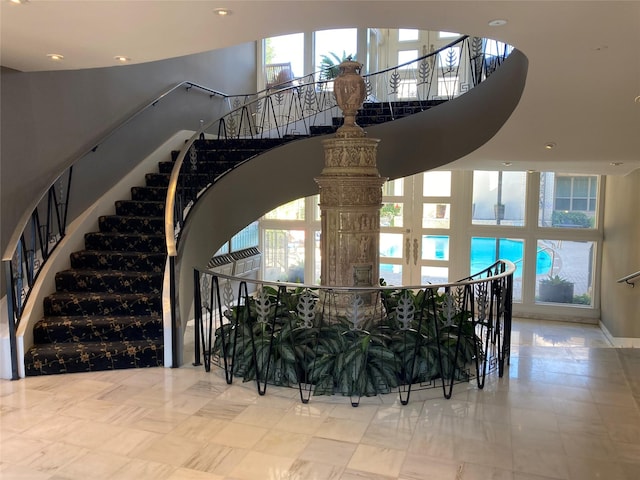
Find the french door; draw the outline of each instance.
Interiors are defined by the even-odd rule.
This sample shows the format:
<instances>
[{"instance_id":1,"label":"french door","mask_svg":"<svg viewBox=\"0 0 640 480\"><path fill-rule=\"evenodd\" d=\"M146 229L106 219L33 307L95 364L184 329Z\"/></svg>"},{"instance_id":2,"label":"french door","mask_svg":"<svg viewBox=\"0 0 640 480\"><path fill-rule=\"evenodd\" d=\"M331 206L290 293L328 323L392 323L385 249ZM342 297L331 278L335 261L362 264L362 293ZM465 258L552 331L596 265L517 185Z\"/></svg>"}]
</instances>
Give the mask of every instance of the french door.
<instances>
[{"instance_id":1,"label":"french door","mask_svg":"<svg viewBox=\"0 0 640 480\"><path fill-rule=\"evenodd\" d=\"M427 283L446 283L449 279L449 262L451 247L451 218L452 206L451 183L451 171L431 171L400 179L389 181L385 184L383 194L383 206L381 210L380 259L380 277L389 285L423 285Z\"/></svg>"}]
</instances>

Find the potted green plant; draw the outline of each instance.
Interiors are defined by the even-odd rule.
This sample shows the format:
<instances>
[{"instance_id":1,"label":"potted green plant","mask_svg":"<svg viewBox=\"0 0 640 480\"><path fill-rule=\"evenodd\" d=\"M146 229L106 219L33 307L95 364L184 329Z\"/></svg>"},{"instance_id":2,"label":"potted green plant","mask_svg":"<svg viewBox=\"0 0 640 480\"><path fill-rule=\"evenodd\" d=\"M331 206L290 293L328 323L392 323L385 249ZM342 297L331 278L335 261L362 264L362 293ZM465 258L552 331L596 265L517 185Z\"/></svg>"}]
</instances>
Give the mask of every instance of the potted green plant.
<instances>
[{"instance_id":1,"label":"potted green plant","mask_svg":"<svg viewBox=\"0 0 640 480\"><path fill-rule=\"evenodd\" d=\"M342 62L346 60L350 60L355 61L355 56L350 54L348 56L344 50L341 57L332 51L327 55L321 55L320 72L321 70L321 80L330 80L336 78L340 72L339 66Z\"/></svg>"},{"instance_id":2,"label":"potted green plant","mask_svg":"<svg viewBox=\"0 0 640 480\"><path fill-rule=\"evenodd\" d=\"M541 302L560 303L572 303L573 301L574 284L558 275L550 276L539 281L539 298Z\"/></svg>"}]
</instances>

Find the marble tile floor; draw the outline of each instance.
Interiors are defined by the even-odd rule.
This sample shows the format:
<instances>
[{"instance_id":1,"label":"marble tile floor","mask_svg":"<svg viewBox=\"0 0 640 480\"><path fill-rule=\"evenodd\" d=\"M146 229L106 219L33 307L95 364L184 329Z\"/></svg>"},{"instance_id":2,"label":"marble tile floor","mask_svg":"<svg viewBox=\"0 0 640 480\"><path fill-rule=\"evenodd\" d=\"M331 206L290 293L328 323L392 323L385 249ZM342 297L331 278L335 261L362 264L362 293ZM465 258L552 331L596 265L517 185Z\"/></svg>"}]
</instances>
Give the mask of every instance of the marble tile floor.
<instances>
[{"instance_id":1,"label":"marble tile floor","mask_svg":"<svg viewBox=\"0 0 640 480\"><path fill-rule=\"evenodd\" d=\"M502 379L491 377L482 391L473 385L457 385L452 399L444 400L439 389L412 393L410 405L402 406L394 394L363 399L356 409L343 397L314 397L308 405L300 403L297 390L269 387L265 396L257 395L254 383L235 382L228 386L220 369L206 373L202 367L159 368L38 377L0 382L0 477L4 480L143 479L168 480L539 480L635 480L640 478L640 350L621 350L612 348L598 327L567 323L515 320L513 332L511 365Z\"/></svg>"}]
</instances>

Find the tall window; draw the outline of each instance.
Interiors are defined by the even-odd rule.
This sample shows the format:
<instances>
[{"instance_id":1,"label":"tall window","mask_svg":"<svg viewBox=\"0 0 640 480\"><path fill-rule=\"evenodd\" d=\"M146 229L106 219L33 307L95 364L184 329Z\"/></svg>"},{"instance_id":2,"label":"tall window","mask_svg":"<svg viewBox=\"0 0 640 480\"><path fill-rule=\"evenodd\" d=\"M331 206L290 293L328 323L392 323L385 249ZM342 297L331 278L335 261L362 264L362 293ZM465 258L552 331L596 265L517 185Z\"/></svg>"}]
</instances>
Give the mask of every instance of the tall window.
<instances>
[{"instance_id":1,"label":"tall window","mask_svg":"<svg viewBox=\"0 0 640 480\"><path fill-rule=\"evenodd\" d=\"M351 55L352 59L357 59L357 29L339 29L318 31L314 33L315 67L315 71L319 71L323 63L323 59L327 58L337 64L346 57Z\"/></svg>"},{"instance_id":2,"label":"tall window","mask_svg":"<svg viewBox=\"0 0 640 480\"><path fill-rule=\"evenodd\" d=\"M596 216L599 186L598 177L593 175L557 174L550 172L541 173L541 190L539 208L539 225L544 227L565 228L594 228L596 224Z\"/></svg>"},{"instance_id":3,"label":"tall window","mask_svg":"<svg viewBox=\"0 0 640 480\"><path fill-rule=\"evenodd\" d=\"M304 33L293 34L271 37L264 40L264 51L265 81L266 85L280 83L296 77L300 77L304 75Z\"/></svg>"},{"instance_id":4,"label":"tall window","mask_svg":"<svg viewBox=\"0 0 640 480\"><path fill-rule=\"evenodd\" d=\"M263 278L267 280L318 284L320 280L320 223L319 218L318 195L310 197L298 199L281 206L269 212L260 220L261 228L261 243L260 248L263 253Z\"/></svg>"},{"instance_id":5,"label":"tall window","mask_svg":"<svg viewBox=\"0 0 640 480\"><path fill-rule=\"evenodd\" d=\"M474 171L473 178L472 223L478 225L500 225L523 226L525 221L524 217L525 211L526 189L526 172L478 171Z\"/></svg>"},{"instance_id":6,"label":"tall window","mask_svg":"<svg viewBox=\"0 0 640 480\"><path fill-rule=\"evenodd\" d=\"M486 171L466 172L432 171L384 183L380 222L380 275L389 285L412 285L453 281L486 268L499 258L515 262L514 295L516 313L519 305L534 311L553 307L592 308L597 305L594 290L601 233L594 227L577 229L573 226L561 224L547 225L526 221L526 212L544 219L545 206L553 210L565 187L569 184L572 202L582 198L577 194L585 191L590 195L595 191L594 219L598 210L599 178L592 176ZM320 283L320 230L318 196L293 201L273 211L260 220L261 243L266 277L270 279ZM501 202L505 207L504 211L494 207Z\"/></svg>"}]
</instances>

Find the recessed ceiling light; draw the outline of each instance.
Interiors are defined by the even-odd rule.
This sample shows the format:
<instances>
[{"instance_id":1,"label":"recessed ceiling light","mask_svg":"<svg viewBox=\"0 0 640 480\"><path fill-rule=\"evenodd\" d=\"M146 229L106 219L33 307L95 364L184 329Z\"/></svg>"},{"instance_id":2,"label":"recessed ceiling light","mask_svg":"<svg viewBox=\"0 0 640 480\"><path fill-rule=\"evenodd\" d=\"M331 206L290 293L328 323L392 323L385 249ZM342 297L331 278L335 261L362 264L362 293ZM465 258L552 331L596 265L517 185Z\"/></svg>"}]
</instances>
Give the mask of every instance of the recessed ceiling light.
<instances>
[{"instance_id":1,"label":"recessed ceiling light","mask_svg":"<svg viewBox=\"0 0 640 480\"><path fill-rule=\"evenodd\" d=\"M219 16L227 16L231 14L232 12L232 11L226 8L216 8L215 10L214 8L214 13Z\"/></svg>"},{"instance_id":2,"label":"recessed ceiling light","mask_svg":"<svg viewBox=\"0 0 640 480\"><path fill-rule=\"evenodd\" d=\"M507 167L512 166L512 162L502 162L502 165Z\"/></svg>"},{"instance_id":3,"label":"recessed ceiling light","mask_svg":"<svg viewBox=\"0 0 640 480\"><path fill-rule=\"evenodd\" d=\"M552 142L547 142L544 146L545 149L550 150L556 147L556 143Z\"/></svg>"},{"instance_id":4,"label":"recessed ceiling light","mask_svg":"<svg viewBox=\"0 0 640 480\"><path fill-rule=\"evenodd\" d=\"M635 97L634 102L640 104L640 95L639 95Z\"/></svg>"},{"instance_id":5,"label":"recessed ceiling light","mask_svg":"<svg viewBox=\"0 0 640 480\"><path fill-rule=\"evenodd\" d=\"M612 166L616 166L615 167L623 165L623 162L610 162L611 167Z\"/></svg>"},{"instance_id":6,"label":"recessed ceiling light","mask_svg":"<svg viewBox=\"0 0 640 480\"><path fill-rule=\"evenodd\" d=\"M9 0L10 3L17 4L24 4L28 2L30 0Z\"/></svg>"},{"instance_id":7,"label":"recessed ceiling light","mask_svg":"<svg viewBox=\"0 0 640 480\"><path fill-rule=\"evenodd\" d=\"M130 61L131 59L128 57L120 55L117 55L113 58L116 60L122 63L125 63Z\"/></svg>"},{"instance_id":8,"label":"recessed ceiling light","mask_svg":"<svg viewBox=\"0 0 640 480\"><path fill-rule=\"evenodd\" d=\"M489 27L490 26L493 27L503 26L507 24L507 20L503 19L495 19L488 22Z\"/></svg>"},{"instance_id":9,"label":"recessed ceiling light","mask_svg":"<svg viewBox=\"0 0 640 480\"><path fill-rule=\"evenodd\" d=\"M50 53L46 55L48 56L50 60L55 61L59 61L63 59L64 57L64 56L60 54Z\"/></svg>"}]
</instances>

